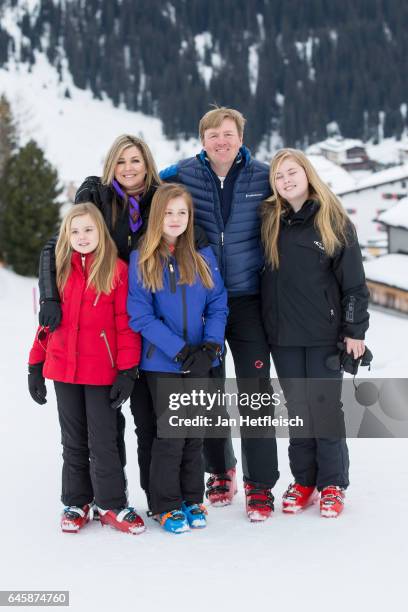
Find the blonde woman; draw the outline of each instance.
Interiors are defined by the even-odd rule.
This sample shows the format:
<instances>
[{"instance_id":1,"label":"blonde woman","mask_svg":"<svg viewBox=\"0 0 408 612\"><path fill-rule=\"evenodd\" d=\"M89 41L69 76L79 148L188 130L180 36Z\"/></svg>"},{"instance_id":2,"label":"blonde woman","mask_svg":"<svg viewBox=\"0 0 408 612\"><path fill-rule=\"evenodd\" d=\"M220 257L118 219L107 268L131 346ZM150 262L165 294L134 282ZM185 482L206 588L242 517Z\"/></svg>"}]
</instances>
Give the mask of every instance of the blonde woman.
<instances>
[{"instance_id":1,"label":"blonde woman","mask_svg":"<svg viewBox=\"0 0 408 612\"><path fill-rule=\"evenodd\" d=\"M158 188L153 199L148 228L137 250L132 253L130 260L128 308L131 328L141 333L143 340L141 367L145 374L153 400L153 410L159 417L168 405L168 396L162 393L160 379L176 378L178 391L185 390L186 377L208 377L211 368L218 365L224 341L227 312L227 295L211 247L196 250L193 233L193 208L191 194L181 185L167 184ZM204 468L202 458L202 440L198 438L169 438L159 436L153 442L150 470L150 493L151 509L165 530L178 534L191 528L205 527L205 512L202 506L204 487Z\"/></svg>"},{"instance_id":2,"label":"blonde woman","mask_svg":"<svg viewBox=\"0 0 408 612\"><path fill-rule=\"evenodd\" d=\"M126 307L128 284L127 265L117 257L117 249L109 233L101 213L93 203L85 203L72 207L63 221L56 247L56 279L63 314L61 325L53 332L40 327L29 356L29 390L32 397L39 405L47 402L44 378L53 379L56 393L63 449L62 500L65 505L60 525L63 532L78 532L89 521L93 501L98 508L101 522L121 531L136 534L144 530L143 519L127 504L126 483L117 444L118 428L116 409L131 395L140 358L141 338L129 328Z\"/></svg>"},{"instance_id":3,"label":"blonde woman","mask_svg":"<svg viewBox=\"0 0 408 612\"><path fill-rule=\"evenodd\" d=\"M356 358L362 357L365 349L364 339L368 324L368 291L366 286L361 254L355 231L337 197L320 178L306 156L300 150L284 149L275 154L270 167L270 182L273 194L264 203L262 213L262 237L265 250L266 267L262 277L262 304L263 320L274 363L283 388L289 413L303 417L304 427L292 432L289 447L290 466L295 481L287 490L283 499L283 512L295 513L317 501L319 492L321 516L337 517L343 509L345 489L349 486L349 462L341 400L342 372L333 372L326 364L327 358L337 352L339 341L344 342L345 350Z\"/></svg>"}]
</instances>

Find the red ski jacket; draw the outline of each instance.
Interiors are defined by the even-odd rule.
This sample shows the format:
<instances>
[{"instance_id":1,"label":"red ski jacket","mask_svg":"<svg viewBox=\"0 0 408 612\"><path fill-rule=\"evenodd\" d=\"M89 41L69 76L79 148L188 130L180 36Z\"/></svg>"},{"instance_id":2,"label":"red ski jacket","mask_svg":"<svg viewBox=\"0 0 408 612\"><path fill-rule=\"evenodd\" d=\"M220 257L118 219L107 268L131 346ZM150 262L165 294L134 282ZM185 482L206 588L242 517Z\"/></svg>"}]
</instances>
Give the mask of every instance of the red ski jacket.
<instances>
[{"instance_id":1,"label":"red ski jacket","mask_svg":"<svg viewBox=\"0 0 408 612\"><path fill-rule=\"evenodd\" d=\"M71 271L61 297L62 321L59 327L52 333L39 327L29 357L29 364L44 362L43 374L46 378L66 383L96 385L112 385L118 370L128 369L139 364L141 351L141 336L130 329L126 306L128 290L128 266L119 258L116 265L114 289L108 294L98 294L93 287L85 288L93 255L82 256L76 252L72 254Z\"/></svg>"}]
</instances>

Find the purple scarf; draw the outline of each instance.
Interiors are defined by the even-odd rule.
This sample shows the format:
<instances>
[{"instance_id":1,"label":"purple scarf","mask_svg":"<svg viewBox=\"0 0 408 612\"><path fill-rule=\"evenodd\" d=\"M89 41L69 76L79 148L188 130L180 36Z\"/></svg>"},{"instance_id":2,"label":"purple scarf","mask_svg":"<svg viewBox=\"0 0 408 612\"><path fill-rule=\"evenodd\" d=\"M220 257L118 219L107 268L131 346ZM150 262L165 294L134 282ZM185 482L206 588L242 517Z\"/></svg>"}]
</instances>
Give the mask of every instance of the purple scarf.
<instances>
[{"instance_id":1,"label":"purple scarf","mask_svg":"<svg viewBox=\"0 0 408 612\"><path fill-rule=\"evenodd\" d=\"M141 217L139 204L138 197L132 196L128 196L129 206L129 222L130 228L132 232L136 232L141 226L143 222ZM112 183L114 189L119 196L123 199L125 199L125 194L115 178Z\"/></svg>"}]
</instances>

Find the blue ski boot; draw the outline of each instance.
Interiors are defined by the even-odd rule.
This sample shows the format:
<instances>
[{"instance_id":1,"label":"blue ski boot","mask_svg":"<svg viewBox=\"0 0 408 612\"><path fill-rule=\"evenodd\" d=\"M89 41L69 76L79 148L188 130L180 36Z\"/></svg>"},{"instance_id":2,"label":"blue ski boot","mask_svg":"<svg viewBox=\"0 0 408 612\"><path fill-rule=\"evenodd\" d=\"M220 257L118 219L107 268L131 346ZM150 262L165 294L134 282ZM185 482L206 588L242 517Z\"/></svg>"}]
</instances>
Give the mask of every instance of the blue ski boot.
<instances>
[{"instance_id":1,"label":"blue ski boot","mask_svg":"<svg viewBox=\"0 0 408 612\"><path fill-rule=\"evenodd\" d=\"M171 533L181 533L189 531L189 525L185 514L180 510L172 510L172 511L159 514L159 521L162 527L167 531Z\"/></svg>"},{"instance_id":2,"label":"blue ski boot","mask_svg":"<svg viewBox=\"0 0 408 612\"><path fill-rule=\"evenodd\" d=\"M191 528L205 528L207 524L206 519L207 512L203 504L196 504L196 503L188 505L184 501L182 505L182 510L187 518L188 523Z\"/></svg>"}]
</instances>

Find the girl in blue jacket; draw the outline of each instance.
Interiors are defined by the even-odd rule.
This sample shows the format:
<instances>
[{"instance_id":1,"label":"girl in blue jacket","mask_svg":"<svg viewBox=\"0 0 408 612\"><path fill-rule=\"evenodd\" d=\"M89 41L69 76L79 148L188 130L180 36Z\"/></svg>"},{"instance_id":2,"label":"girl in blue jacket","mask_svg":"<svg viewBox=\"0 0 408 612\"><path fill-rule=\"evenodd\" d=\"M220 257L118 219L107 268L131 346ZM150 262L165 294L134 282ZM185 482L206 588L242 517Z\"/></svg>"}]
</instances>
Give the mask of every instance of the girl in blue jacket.
<instances>
[{"instance_id":1,"label":"girl in blue jacket","mask_svg":"<svg viewBox=\"0 0 408 612\"><path fill-rule=\"evenodd\" d=\"M153 197L147 232L136 250L130 256L128 309L131 329L142 333L143 344L140 368L145 371L159 425L161 415L169 422L170 389L179 392L192 392L192 379L208 377L210 369L218 364L222 352L227 315L227 295L211 247L195 250L193 228L193 205L191 196L182 185L167 184L160 186ZM204 468L202 460L202 438L185 437L183 431L174 427L174 438L160 437L160 428L153 444L150 474L150 495L152 512L166 530L177 533L206 525L205 511L202 505L204 488Z\"/></svg>"}]
</instances>

